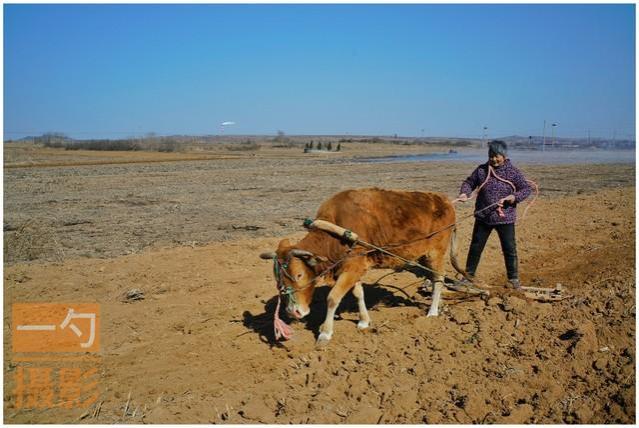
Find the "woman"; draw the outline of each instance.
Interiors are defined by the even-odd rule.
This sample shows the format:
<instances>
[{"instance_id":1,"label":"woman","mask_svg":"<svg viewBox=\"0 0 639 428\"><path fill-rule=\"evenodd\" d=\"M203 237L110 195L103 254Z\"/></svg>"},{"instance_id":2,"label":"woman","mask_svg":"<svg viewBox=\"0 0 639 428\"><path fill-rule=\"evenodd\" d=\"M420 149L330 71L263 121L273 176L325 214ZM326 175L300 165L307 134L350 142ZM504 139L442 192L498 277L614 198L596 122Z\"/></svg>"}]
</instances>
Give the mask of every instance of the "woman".
<instances>
[{"instance_id":1,"label":"woman","mask_svg":"<svg viewBox=\"0 0 639 428\"><path fill-rule=\"evenodd\" d=\"M507 146L505 142L496 140L489 143L489 158L487 163L479 165L467 179L462 183L458 200L462 202L469 200L472 191L477 190L477 198L475 208L475 224L466 264L466 271L470 278L474 277L482 252L493 228L497 231L500 241L509 282L515 288L521 287L518 272L518 263L515 234L516 210L516 205L530 195L531 189L523 174L513 165L507 157Z\"/></svg>"}]
</instances>

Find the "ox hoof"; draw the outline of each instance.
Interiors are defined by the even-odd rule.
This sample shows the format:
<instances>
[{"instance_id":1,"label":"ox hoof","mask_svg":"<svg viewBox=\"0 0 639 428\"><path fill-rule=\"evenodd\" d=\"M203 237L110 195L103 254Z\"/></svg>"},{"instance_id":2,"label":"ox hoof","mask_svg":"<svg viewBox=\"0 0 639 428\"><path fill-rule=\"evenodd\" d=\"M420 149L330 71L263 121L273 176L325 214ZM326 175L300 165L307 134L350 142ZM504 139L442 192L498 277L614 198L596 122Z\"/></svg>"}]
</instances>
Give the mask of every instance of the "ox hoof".
<instances>
[{"instance_id":1,"label":"ox hoof","mask_svg":"<svg viewBox=\"0 0 639 428\"><path fill-rule=\"evenodd\" d=\"M370 323L371 322L367 321L360 320L357 325L357 328L360 330L364 330L368 328L369 328Z\"/></svg>"},{"instance_id":2,"label":"ox hoof","mask_svg":"<svg viewBox=\"0 0 639 428\"><path fill-rule=\"evenodd\" d=\"M437 317L438 315L438 310L432 310L432 309L427 313L427 317Z\"/></svg>"},{"instance_id":3,"label":"ox hoof","mask_svg":"<svg viewBox=\"0 0 639 428\"><path fill-rule=\"evenodd\" d=\"M316 344L317 347L321 347L325 346L330 342L331 338L332 335L330 335L326 333L320 333L320 334L317 339Z\"/></svg>"}]
</instances>

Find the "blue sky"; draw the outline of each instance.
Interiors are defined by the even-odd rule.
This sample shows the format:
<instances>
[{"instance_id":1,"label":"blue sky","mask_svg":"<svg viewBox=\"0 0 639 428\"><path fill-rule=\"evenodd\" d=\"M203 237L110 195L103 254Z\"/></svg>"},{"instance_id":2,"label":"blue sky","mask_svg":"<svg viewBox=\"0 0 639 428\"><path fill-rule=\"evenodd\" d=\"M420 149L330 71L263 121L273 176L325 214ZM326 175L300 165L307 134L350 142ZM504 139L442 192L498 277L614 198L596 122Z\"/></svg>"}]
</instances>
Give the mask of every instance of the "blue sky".
<instances>
[{"instance_id":1,"label":"blue sky","mask_svg":"<svg viewBox=\"0 0 639 428\"><path fill-rule=\"evenodd\" d=\"M627 138L635 134L635 5L531 5L4 5L4 139L57 131L78 138L117 138L154 132L160 134L219 134L222 121L237 122L224 132L238 134L328 134L480 137L485 125L491 138L508 135L541 135L544 120L558 123L557 136L591 136Z\"/></svg>"}]
</instances>

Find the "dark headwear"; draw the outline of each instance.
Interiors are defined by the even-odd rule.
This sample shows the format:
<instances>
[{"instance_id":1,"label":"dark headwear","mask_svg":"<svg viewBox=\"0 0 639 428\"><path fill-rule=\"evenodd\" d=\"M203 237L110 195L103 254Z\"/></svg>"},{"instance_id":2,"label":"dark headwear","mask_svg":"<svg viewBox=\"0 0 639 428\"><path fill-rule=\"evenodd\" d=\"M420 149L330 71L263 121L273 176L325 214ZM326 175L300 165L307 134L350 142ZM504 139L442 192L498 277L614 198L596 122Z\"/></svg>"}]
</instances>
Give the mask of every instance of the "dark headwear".
<instances>
[{"instance_id":1,"label":"dark headwear","mask_svg":"<svg viewBox=\"0 0 639 428\"><path fill-rule=\"evenodd\" d=\"M506 157L507 153L507 146L505 142L500 140L493 140L488 143L489 151L489 156L498 155L502 155L502 156Z\"/></svg>"}]
</instances>

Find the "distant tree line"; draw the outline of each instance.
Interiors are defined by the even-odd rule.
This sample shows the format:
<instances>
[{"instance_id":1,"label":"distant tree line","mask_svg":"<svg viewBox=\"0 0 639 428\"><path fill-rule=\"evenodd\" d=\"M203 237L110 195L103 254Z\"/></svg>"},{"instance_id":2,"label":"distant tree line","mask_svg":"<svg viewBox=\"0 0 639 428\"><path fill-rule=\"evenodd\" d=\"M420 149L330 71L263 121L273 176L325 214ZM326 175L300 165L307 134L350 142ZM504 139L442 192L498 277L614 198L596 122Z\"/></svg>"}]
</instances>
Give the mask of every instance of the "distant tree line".
<instances>
[{"instance_id":1,"label":"distant tree line","mask_svg":"<svg viewBox=\"0 0 639 428\"><path fill-rule=\"evenodd\" d=\"M177 137L158 137L154 134L150 134L143 138L133 138L112 140L110 139L99 139L77 140L72 139L61 133L46 133L41 136L33 138L34 143L53 148L62 148L66 150L85 150L108 151L147 151L170 152L181 151L182 143Z\"/></svg>"},{"instance_id":2,"label":"distant tree line","mask_svg":"<svg viewBox=\"0 0 639 428\"><path fill-rule=\"evenodd\" d=\"M193 150L199 150L224 149L232 151L255 151L261 148L260 142L247 138L240 139L233 137L205 136L158 136L154 133L149 133L142 137L135 137L119 139L95 139L75 140L62 133L47 133L40 136L25 138L19 141L29 141L47 147L68 150L124 151L183 152ZM289 144L286 138L282 143ZM277 147L277 142L273 147Z\"/></svg>"}]
</instances>

